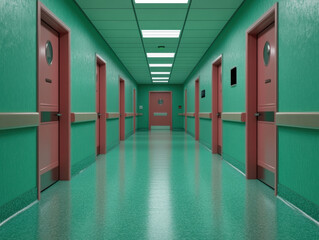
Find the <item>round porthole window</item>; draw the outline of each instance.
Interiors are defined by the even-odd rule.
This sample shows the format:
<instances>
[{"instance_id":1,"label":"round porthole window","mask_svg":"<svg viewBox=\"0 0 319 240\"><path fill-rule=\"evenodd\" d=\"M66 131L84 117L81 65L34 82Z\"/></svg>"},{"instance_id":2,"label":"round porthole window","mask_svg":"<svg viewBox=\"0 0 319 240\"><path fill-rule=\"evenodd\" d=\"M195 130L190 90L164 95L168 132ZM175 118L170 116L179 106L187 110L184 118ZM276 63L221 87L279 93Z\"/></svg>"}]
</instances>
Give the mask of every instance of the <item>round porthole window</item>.
<instances>
[{"instance_id":1,"label":"round porthole window","mask_svg":"<svg viewBox=\"0 0 319 240\"><path fill-rule=\"evenodd\" d=\"M49 65L53 64L52 63L53 57L53 50L52 45L50 41L47 41L46 44L45 50L46 60Z\"/></svg>"},{"instance_id":2,"label":"round porthole window","mask_svg":"<svg viewBox=\"0 0 319 240\"><path fill-rule=\"evenodd\" d=\"M267 41L264 46L263 53L264 64L267 66L269 62L270 58L271 48L269 42Z\"/></svg>"}]
</instances>

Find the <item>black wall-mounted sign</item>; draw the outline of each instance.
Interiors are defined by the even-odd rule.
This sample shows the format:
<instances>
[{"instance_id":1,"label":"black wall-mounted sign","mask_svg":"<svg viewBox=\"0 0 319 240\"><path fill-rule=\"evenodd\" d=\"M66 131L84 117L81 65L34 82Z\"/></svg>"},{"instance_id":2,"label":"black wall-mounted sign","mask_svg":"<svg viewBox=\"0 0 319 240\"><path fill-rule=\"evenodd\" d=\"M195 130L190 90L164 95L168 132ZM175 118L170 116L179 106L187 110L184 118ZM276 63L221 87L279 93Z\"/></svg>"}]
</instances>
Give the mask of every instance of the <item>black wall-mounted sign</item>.
<instances>
[{"instance_id":1,"label":"black wall-mounted sign","mask_svg":"<svg viewBox=\"0 0 319 240\"><path fill-rule=\"evenodd\" d=\"M235 67L231 69L231 86L235 86L237 83L237 67Z\"/></svg>"},{"instance_id":2,"label":"black wall-mounted sign","mask_svg":"<svg viewBox=\"0 0 319 240\"><path fill-rule=\"evenodd\" d=\"M201 98L205 98L205 90L202 90L201 93Z\"/></svg>"}]
</instances>

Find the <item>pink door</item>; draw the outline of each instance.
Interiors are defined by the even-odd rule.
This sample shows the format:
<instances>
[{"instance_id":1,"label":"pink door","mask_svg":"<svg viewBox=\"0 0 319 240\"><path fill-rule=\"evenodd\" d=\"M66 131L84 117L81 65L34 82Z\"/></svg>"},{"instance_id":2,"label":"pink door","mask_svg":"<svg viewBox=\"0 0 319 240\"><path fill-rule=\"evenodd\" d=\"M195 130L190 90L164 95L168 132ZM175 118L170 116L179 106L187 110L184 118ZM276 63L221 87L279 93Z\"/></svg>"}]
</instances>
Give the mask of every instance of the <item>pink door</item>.
<instances>
[{"instance_id":1,"label":"pink door","mask_svg":"<svg viewBox=\"0 0 319 240\"><path fill-rule=\"evenodd\" d=\"M185 132L187 132L187 90L185 90Z\"/></svg>"},{"instance_id":2,"label":"pink door","mask_svg":"<svg viewBox=\"0 0 319 240\"><path fill-rule=\"evenodd\" d=\"M199 140L199 80L196 80L195 83L195 140Z\"/></svg>"},{"instance_id":3,"label":"pink door","mask_svg":"<svg viewBox=\"0 0 319 240\"><path fill-rule=\"evenodd\" d=\"M217 141L217 153L221 155L222 153L222 121L221 117L222 109L222 68L221 63L217 68L217 80L218 96L218 100L217 107L218 111L217 126L218 130Z\"/></svg>"},{"instance_id":4,"label":"pink door","mask_svg":"<svg viewBox=\"0 0 319 240\"><path fill-rule=\"evenodd\" d=\"M120 140L125 140L125 85L124 80L121 79L120 82Z\"/></svg>"},{"instance_id":5,"label":"pink door","mask_svg":"<svg viewBox=\"0 0 319 240\"><path fill-rule=\"evenodd\" d=\"M258 35L257 44L257 59L258 63L257 84L257 111L256 115L257 119L257 174L258 178L269 186L274 187L275 180L276 146L276 126L274 121L277 104L276 88L277 82L275 69L276 63L275 53L276 49L274 48L275 44L275 28L273 23Z\"/></svg>"},{"instance_id":6,"label":"pink door","mask_svg":"<svg viewBox=\"0 0 319 240\"><path fill-rule=\"evenodd\" d=\"M38 142L40 182L40 189L43 190L59 180L59 114L60 109L59 106L59 35L42 20L40 31L40 35L39 50L40 54L39 65L40 67L38 89L38 95L40 118L40 124L38 134Z\"/></svg>"},{"instance_id":7,"label":"pink door","mask_svg":"<svg viewBox=\"0 0 319 240\"><path fill-rule=\"evenodd\" d=\"M172 101L171 92L150 92L149 98L149 128L151 128L151 126L169 126L171 130L172 128Z\"/></svg>"},{"instance_id":8,"label":"pink door","mask_svg":"<svg viewBox=\"0 0 319 240\"><path fill-rule=\"evenodd\" d=\"M136 125L136 91L137 90L133 89L133 111L134 115L133 124L134 133L135 133Z\"/></svg>"},{"instance_id":9,"label":"pink door","mask_svg":"<svg viewBox=\"0 0 319 240\"><path fill-rule=\"evenodd\" d=\"M100 153L100 118L101 114L100 103L100 67L97 63L96 68L96 111L98 115L96 123L96 155L99 155Z\"/></svg>"}]
</instances>

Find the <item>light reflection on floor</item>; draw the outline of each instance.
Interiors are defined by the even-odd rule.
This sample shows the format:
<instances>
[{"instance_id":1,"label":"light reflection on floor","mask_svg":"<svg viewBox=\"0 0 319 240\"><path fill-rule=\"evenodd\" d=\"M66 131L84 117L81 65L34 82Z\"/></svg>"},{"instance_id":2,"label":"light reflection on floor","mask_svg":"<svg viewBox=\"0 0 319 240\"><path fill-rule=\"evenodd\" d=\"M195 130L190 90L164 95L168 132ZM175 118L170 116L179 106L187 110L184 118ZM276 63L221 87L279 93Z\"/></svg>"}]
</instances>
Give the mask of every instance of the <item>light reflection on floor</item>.
<instances>
[{"instance_id":1,"label":"light reflection on floor","mask_svg":"<svg viewBox=\"0 0 319 240\"><path fill-rule=\"evenodd\" d=\"M214 155L190 136L182 132L172 132L164 130L155 130L150 132L138 132L105 155L99 156L96 162L74 178L69 182L59 182L43 193L41 201L0 227L0 239L104 239L229 239L233 240L242 239L262 240L283 239L296 239L319 240L319 226L290 208L274 196L273 190L256 180L247 181L242 175L228 164L218 155Z\"/></svg>"}]
</instances>

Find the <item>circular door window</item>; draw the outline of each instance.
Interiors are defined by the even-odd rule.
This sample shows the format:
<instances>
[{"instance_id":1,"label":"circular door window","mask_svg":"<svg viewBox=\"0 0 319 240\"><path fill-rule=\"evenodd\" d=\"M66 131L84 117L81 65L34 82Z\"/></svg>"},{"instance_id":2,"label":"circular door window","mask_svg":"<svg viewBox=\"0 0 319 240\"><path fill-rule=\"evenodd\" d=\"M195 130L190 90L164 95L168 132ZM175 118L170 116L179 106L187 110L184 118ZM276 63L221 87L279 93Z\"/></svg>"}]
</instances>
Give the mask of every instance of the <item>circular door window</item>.
<instances>
[{"instance_id":1,"label":"circular door window","mask_svg":"<svg viewBox=\"0 0 319 240\"><path fill-rule=\"evenodd\" d=\"M271 47L268 41L267 41L264 46L263 52L263 56L264 64L267 66L269 62L270 59Z\"/></svg>"},{"instance_id":2,"label":"circular door window","mask_svg":"<svg viewBox=\"0 0 319 240\"><path fill-rule=\"evenodd\" d=\"M52 45L50 41L47 41L46 44L45 50L46 60L49 66L50 64L51 66L53 59L53 50Z\"/></svg>"}]
</instances>

